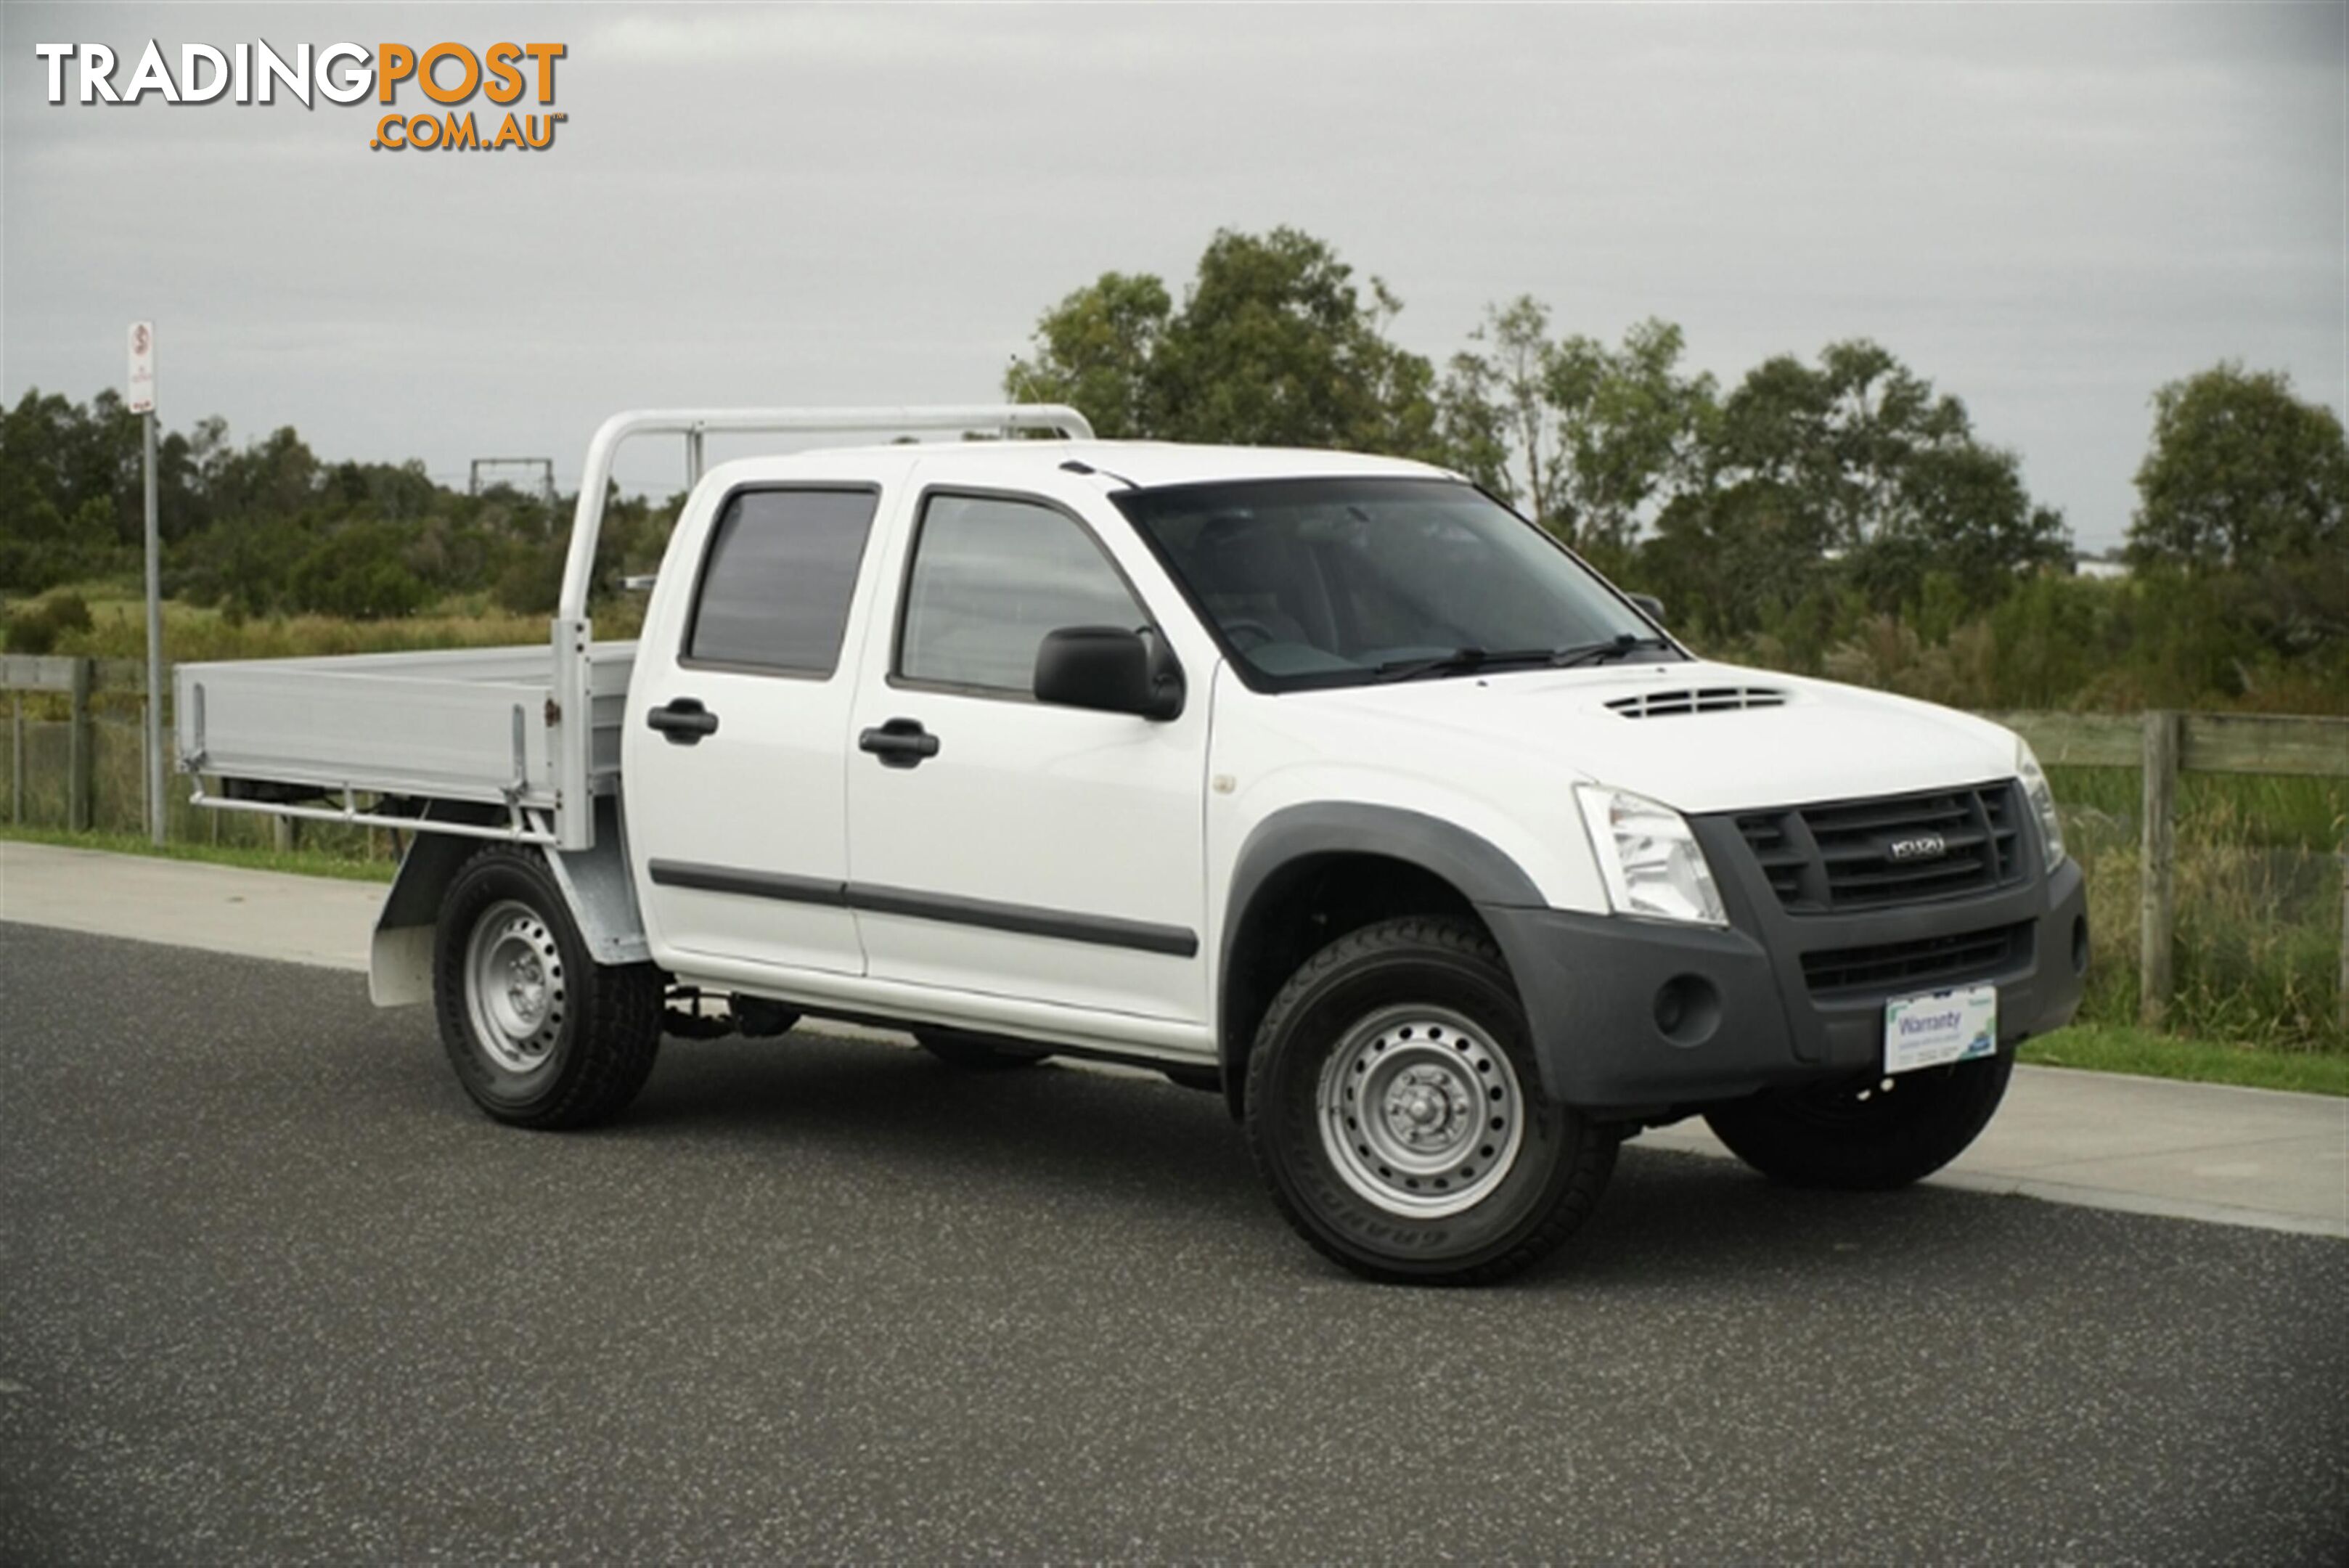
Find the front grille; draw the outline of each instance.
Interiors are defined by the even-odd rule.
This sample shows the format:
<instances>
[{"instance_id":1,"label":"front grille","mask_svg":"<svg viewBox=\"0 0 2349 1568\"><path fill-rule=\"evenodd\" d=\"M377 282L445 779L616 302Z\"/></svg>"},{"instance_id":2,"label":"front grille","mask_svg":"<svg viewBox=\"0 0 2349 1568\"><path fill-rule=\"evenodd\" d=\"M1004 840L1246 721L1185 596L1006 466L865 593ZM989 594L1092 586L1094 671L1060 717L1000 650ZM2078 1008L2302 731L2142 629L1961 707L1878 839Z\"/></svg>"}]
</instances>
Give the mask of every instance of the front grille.
<instances>
[{"instance_id":1,"label":"front grille","mask_svg":"<svg viewBox=\"0 0 2349 1568\"><path fill-rule=\"evenodd\" d=\"M1806 953L1801 958L1806 979L1814 995L1830 996L1930 989L1988 977L2029 956L2033 922L2025 921L1975 931Z\"/></svg>"},{"instance_id":2,"label":"front grille","mask_svg":"<svg viewBox=\"0 0 2349 1568\"><path fill-rule=\"evenodd\" d=\"M1735 823L1785 909L1797 913L1827 913L1920 903L2012 886L2023 878L2021 802L2012 781L1976 787L1739 815Z\"/></svg>"}]
</instances>

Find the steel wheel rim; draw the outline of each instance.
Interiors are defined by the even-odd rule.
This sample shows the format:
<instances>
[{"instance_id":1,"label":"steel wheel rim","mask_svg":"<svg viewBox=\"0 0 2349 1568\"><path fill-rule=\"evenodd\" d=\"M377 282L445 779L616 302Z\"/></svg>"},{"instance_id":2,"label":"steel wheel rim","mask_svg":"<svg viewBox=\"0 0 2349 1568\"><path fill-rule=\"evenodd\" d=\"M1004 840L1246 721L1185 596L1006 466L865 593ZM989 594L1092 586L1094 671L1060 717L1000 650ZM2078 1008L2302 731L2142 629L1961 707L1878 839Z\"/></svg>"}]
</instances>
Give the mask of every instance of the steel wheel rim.
<instances>
[{"instance_id":1,"label":"steel wheel rim","mask_svg":"<svg viewBox=\"0 0 2349 1568\"><path fill-rule=\"evenodd\" d=\"M1459 1213L1484 1200L1509 1176L1523 1146L1527 1108L1515 1066L1484 1030L1458 1012L1425 1006L1389 1008L1365 1017L1348 1029L1325 1062L1317 1091L1317 1118L1325 1154L1341 1179L1358 1197L1399 1218L1434 1219Z\"/></svg>"},{"instance_id":2,"label":"steel wheel rim","mask_svg":"<svg viewBox=\"0 0 2349 1568\"><path fill-rule=\"evenodd\" d=\"M548 925L534 910L518 901L503 900L488 908L476 921L469 939L464 969L465 1000L475 1043L493 1064L510 1074L527 1075L544 1067L552 1057L566 1010L567 993L559 948Z\"/></svg>"}]
</instances>

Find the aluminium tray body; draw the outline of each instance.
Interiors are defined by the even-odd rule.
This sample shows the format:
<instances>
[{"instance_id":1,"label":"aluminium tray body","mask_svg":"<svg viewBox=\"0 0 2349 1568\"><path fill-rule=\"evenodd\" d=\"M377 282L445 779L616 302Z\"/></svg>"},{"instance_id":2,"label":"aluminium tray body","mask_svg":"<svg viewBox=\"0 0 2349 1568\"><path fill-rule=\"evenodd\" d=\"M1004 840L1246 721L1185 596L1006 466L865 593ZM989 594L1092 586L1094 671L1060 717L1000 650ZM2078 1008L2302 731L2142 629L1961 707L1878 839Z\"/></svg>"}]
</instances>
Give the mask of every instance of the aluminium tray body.
<instances>
[{"instance_id":1,"label":"aluminium tray body","mask_svg":"<svg viewBox=\"0 0 2349 1568\"><path fill-rule=\"evenodd\" d=\"M591 794L614 794L619 776L619 733L636 644L605 641L588 649L589 721L583 730L554 701L554 654L550 646L462 649L184 664L174 674L181 772L359 794L464 802L549 811L560 808L563 748L585 744Z\"/></svg>"}]
</instances>

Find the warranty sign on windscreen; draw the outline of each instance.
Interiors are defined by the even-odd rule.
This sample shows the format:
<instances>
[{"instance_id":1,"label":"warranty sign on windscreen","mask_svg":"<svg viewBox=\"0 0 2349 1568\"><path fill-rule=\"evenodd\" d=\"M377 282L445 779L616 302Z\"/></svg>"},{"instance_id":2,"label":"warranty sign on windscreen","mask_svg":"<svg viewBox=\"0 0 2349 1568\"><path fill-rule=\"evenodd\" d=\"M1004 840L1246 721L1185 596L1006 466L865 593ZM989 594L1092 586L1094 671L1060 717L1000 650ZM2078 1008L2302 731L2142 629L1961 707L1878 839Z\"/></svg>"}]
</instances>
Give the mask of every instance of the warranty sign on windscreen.
<instances>
[{"instance_id":1,"label":"warranty sign on windscreen","mask_svg":"<svg viewBox=\"0 0 2349 1568\"><path fill-rule=\"evenodd\" d=\"M549 42L494 42L480 49L460 42L296 45L283 52L265 41L181 45L174 55L150 38L131 66L128 55L105 43L43 43L33 48L46 69L47 100L50 105L135 106L150 99L166 104L266 106L282 101L359 106L371 99L379 112L367 144L373 150L543 151L553 147L557 126L568 117L554 110L557 62L567 55L567 45ZM397 108L405 88L439 108L410 113ZM477 97L491 106L485 112L470 107Z\"/></svg>"}]
</instances>

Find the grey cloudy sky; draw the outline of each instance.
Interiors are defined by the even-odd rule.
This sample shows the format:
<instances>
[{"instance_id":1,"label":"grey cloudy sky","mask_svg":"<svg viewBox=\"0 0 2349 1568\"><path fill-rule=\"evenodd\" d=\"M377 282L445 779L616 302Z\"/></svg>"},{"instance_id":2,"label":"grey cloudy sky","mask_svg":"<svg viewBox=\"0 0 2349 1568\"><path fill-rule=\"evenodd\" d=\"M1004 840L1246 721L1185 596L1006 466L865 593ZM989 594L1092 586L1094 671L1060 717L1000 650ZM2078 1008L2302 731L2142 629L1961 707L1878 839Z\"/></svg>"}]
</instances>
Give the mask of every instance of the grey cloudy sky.
<instances>
[{"instance_id":1,"label":"grey cloudy sky","mask_svg":"<svg viewBox=\"0 0 2349 1568\"><path fill-rule=\"evenodd\" d=\"M447 476L477 454L547 453L572 483L586 436L606 412L643 404L960 401L989 399L1043 306L1107 268L1181 281L1216 227L1302 226L1401 294L1400 338L1441 361L1494 300L1528 292L1553 306L1560 328L1611 337L1649 314L1683 324L1695 362L1731 381L1765 356L1868 334L1968 402L1983 434L2023 452L2028 482L2094 549L2121 537L2156 385L2228 357L2290 371L2303 396L2349 404L2349 5L2224 5L927 8L0 5L0 396L38 387L83 398L120 379L125 322L158 319L162 413L174 426L219 412L240 441L290 421L326 456L423 460ZM564 41L554 106L569 117L547 153L371 152L375 106L50 106L36 43L106 42L131 62L147 38L178 44ZM667 489L680 466L668 451L635 453L623 476Z\"/></svg>"}]
</instances>

